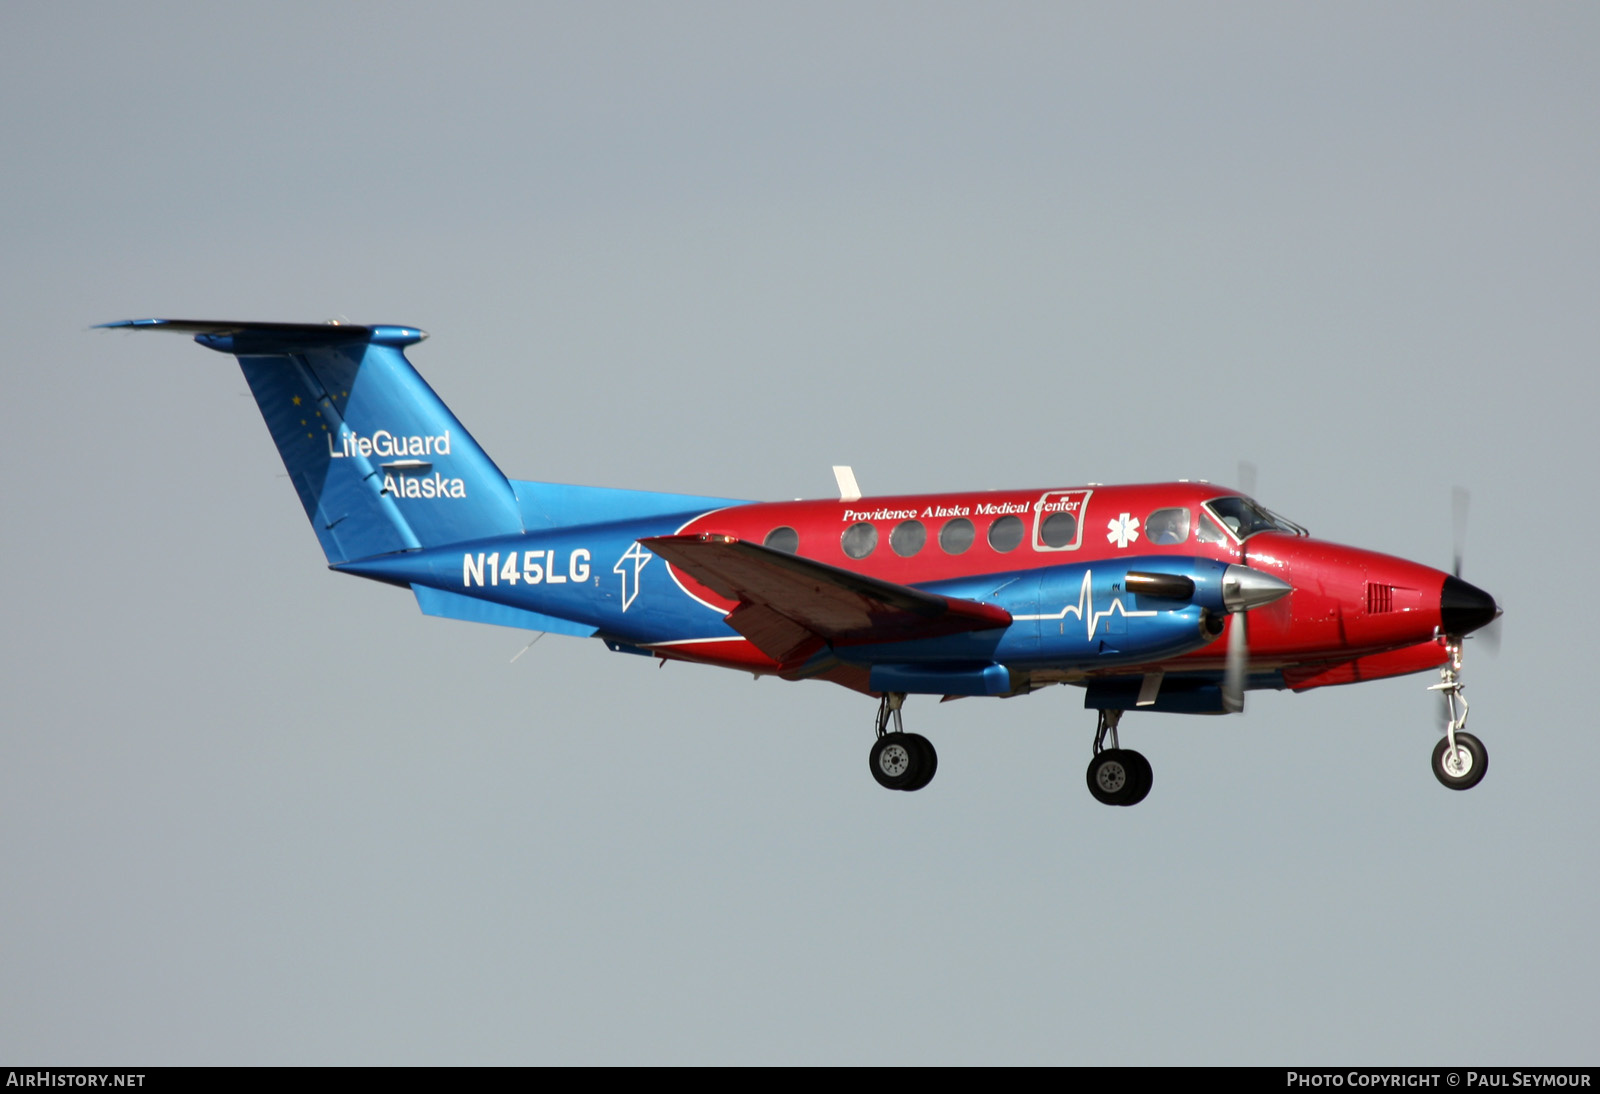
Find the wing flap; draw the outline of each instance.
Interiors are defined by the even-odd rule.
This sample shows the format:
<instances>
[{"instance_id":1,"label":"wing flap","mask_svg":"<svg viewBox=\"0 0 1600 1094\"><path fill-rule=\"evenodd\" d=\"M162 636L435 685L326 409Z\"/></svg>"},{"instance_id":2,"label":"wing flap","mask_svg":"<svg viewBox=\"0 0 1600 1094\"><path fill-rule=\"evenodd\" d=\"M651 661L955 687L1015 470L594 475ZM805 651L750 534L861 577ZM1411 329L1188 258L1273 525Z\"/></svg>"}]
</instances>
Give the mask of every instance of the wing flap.
<instances>
[{"instance_id":1,"label":"wing flap","mask_svg":"<svg viewBox=\"0 0 1600 1094\"><path fill-rule=\"evenodd\" d=\"M855 645L937 637L1007 626L1013 621L1009 613L995 605L949 597L874 578L728 536L711 534L647 538L639 542L723 597L739 603L725 620L765 653L786 664L808 656L824 644Z\"/></svg>"}]
</instances>

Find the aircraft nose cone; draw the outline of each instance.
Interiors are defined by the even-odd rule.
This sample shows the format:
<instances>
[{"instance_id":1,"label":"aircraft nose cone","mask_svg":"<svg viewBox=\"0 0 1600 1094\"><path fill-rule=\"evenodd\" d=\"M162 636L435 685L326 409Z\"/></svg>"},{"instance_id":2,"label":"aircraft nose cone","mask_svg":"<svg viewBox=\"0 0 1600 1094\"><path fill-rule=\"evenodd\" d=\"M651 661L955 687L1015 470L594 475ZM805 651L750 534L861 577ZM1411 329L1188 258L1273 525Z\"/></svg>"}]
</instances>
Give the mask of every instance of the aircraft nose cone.
<instances>
[{"instance_id":1,"label":"aircraft nose cone","mask_svg":"<svg viewBox=\"0 0 1600 1094\"><path fill-rule=\"evenodd\" d=\"M1230 564L1223 573L1222 596L1225 608L1229 613L1244 611L1275 601L1293 591L1292 586L1276 577L1243 565Z\"/></svg>"},{"instance_id":2,"label":"aircraft nose cone","mask_svg":"<svg viewBox=\"0 0 1600 1094\"><path fill-rule=\"evenodd\" d=\"M1480 589L1453 576L1446 576L1440 598L1441 627L1447 635L1462 636L1483 626L1492 621L1501 612L1492 596Z\"/></svg>"}]
</instances>

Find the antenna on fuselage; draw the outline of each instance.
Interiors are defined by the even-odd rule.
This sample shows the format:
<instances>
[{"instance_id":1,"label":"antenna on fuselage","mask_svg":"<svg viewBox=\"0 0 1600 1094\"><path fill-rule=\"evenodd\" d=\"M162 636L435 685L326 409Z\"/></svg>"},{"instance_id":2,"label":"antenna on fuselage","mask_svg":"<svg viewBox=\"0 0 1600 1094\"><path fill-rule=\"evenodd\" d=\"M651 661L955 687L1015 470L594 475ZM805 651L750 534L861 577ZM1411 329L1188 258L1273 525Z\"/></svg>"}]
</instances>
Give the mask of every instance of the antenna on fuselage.
<instances>
[{"instance_id":1,"label":"antenna on fuselage","mask_svg":"<svg viewBox=\"0 0 1600 1094\"><path fill-rule=\"evenodd\" d=\"M837 483L841 501L846 502L860 501L862 494L851 466L845 465L834 465L832 469Z\"/></svg>"},{"instance_id":2,"label":"antenna on fuselage","mask_svg":"<svg viewBox=\"0 0 1600 1094\"><path fill-rule=\"evenodd\" d=\"M547 632L537 632L532 640L510 659L510 663L514 663L545 636Z\"/></svg>"}]
</instances>

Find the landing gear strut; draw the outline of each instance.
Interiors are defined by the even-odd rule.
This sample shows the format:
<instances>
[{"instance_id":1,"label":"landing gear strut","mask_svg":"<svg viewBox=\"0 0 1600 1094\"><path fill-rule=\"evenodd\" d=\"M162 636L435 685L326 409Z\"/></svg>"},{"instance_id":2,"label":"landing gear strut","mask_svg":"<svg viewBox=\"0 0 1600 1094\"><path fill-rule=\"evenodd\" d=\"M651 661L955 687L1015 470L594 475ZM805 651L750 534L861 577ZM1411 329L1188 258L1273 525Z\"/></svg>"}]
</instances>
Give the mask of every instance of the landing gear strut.
<instances>
[{"instance_id":1,"label":"landing gear strut","mask_svg":"<svg viewBox=\"0 0 1600 1094\"><path fill-rule=\"evenodd\" d=\"M1432 769L1440 783L1451 790L1466 790L1476 786L1486 774L1488 762L1487 750L1480 740L1464 730L1467 720L1469 705L1463 693L1465 685L1458 679L1462 663L1460 642L1452 642L1448 647L1450 657L1441 669L1441 682L1428 689L1438 691L1445 701L1448 718L1445 737L1440 740L1433 750Z\"/></svg>"},{"instance_id":2,"label":"landing gear strut","mask_svg":"<svg viewBox=\"0 0 1600 1094\"><path fill-rule=\"evenodd\" d=\"M1147 759L1137 751L1121 749L1117 731L1122 710L1100 710L1098 718L1093 757L1086 772L1087 783L1091 794L1102 804L1125 806L1137 804L1147 796L1153 783L1153 770ZM1111 739L1111 748L1104 747L1108 734Z\"/></svg>"},{"instance_id":3,"label":"landing gear strut","mask_svg":"<svg viewBox=\"0 0 1600 1094\"><path fill-rule=\"evenodd\" d=\"M876 739L869 753L869 763L872 774L879 784L888 789L912 791L921 789L930 783L937 769L937 754L930 741L918 734L904 732L901 711L905 693L890 692L882 696L876 719ZM889 730L891 719L894 729Z\"/></svg>"}]
</instances>

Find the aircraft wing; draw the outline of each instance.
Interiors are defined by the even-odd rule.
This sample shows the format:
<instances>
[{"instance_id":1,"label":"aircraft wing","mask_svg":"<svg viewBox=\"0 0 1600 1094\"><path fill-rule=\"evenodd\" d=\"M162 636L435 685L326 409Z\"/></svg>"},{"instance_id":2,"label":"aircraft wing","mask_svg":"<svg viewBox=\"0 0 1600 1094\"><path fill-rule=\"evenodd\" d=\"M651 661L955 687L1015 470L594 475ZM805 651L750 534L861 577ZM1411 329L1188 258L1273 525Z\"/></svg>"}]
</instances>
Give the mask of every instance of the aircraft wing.
<instances>
[{"instance_id":1,"label":"aircraft wing","mask_svg":"<svg viewBox=\"0 0 1600 1094\"><path fill-rule=\"evenodd\" d=\"M996 605L948 597L870 577L729 536L711 533L645 538L640 543L721 596L739 603L725 620L766 654L785 664L805 658L824 644L853 645L941 637L953 634L1010 626L1012 615Z\"/></svg>"}]
</instances>

